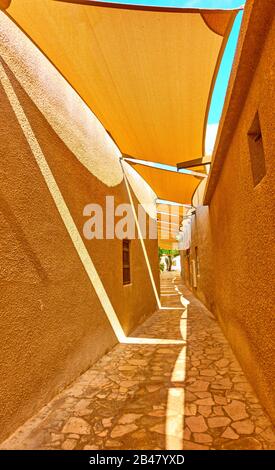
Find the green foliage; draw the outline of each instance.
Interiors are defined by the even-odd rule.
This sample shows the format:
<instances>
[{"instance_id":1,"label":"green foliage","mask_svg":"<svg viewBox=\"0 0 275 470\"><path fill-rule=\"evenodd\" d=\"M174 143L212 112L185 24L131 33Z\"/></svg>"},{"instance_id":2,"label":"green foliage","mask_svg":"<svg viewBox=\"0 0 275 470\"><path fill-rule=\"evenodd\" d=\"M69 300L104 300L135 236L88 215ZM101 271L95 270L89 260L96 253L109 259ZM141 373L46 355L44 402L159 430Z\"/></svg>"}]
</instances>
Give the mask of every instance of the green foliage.
<instances>
[{"instance_id":1,"label":"green foliage","mask_svg":"<svg viewBox=\"0 0 275 470\"><path fill-rule=\"evenodd\" d=\"M179 256L179 251L177 250L171 250L163 249L159 247L158 251L159 259L160 261L162 256L166 257L165 258L165 265L164 263L160 263L160 270L164 272L165 266L166 263L166 269L169 271L171 271L173 260L176 256Z\"/></svg>"},{"instance_id":2,"label":"green foliage","mask_svg":"<svg viewBox=\"0 0 275 470\"><path fill-rule=\"evenodd\" d=\"M159 247L159 258L164 255L169 255L174 257L179 255L180 254L178 250L170 250L164 249Z\"/></svg>"}]
</instances>

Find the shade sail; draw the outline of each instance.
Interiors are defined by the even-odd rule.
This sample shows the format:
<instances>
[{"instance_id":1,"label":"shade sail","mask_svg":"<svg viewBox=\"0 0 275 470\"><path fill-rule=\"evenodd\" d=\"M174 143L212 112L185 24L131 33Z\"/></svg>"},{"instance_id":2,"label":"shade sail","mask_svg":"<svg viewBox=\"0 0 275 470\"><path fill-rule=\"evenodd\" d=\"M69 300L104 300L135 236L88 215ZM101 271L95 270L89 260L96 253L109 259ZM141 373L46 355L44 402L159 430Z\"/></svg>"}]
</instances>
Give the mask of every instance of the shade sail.
<instances>
[{"instance_id":1,"label":"shade sail","mask_svg":"<svg viewBox=\"0 0 275 470\"><path fill-rule=\"evenodd\" d=\"M158 240L160 248L171 249L178 249L178 242L177 237L183 218L186 217L188 210L187 208L180 206L163 204L158 203L157 206L158 232Z\"/></svg>"},{"instance_id":2,"label":"shade sail","mask_svg":"<svg viewBox=\"0 0 275 470\"><path fill-rule=\"evenodd\" d=\"M122 153L139 159L175 165L180 162L204 156L204 138L209 100L223 49L237 10L208 10L130 6L85 0L72 2L47 0L12 0L7 12L41 49L76 90L110 133ZM166 178L159 176L159 180L149 171L136 167L160 197L189 203L198 179L180 176L177 184L174 176L167 179L169 185L173 184L173 197L167 193Z\"/></svg>"},{"instance_id":3,"label":"shade sail","mask_svg":"<svg viewBox=\"0 0 275 470\"><path fill-rule=\"evenodd\" d=\"M151 186L160 199L183 203L190 203L190 198L196 189L201 180L200 178L194 176L162 170L138 165L133 166L147 182L148 180Z\"/></svg>"}]
</instances>

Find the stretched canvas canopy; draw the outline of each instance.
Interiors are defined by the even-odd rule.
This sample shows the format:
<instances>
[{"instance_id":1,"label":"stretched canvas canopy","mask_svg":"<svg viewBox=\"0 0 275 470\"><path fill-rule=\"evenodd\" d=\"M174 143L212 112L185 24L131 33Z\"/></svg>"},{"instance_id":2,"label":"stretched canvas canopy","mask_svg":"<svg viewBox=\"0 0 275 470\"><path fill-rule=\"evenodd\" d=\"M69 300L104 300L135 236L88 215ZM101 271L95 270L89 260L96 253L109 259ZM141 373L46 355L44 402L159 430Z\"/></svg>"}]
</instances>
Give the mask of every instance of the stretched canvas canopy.
<instances>
[{"instance_id":1,"label":"stretched canvas canopy","mask_svg":"<svg viewBox=\"0 0 275 470\"><path fill-rule=\"evenodd\" d=\"M160 248L171 249L178 249L178 243L177 236L181 226L182 222L187 216L188 208L181 206L171 205L164 203L158 203L157 206L158 232L158 240Z\"/></svg>"},{"instance_id":2,"label":"stretched canvas canopy","mask_svg":"<svg viewBox=\"0 0 275 470\"><path fill-rule=\"evenodd\" d=\"M190 198L201 180L200 178L194 176L166 171L155 168L150 168L148 167L135 165L134 167L151 186L160 199L175 201L175 202L190 203Z\"/></svg>"},{"instance_id":3,"label":"stretched canvas canopy","mask_svg":"<svg viewBox=\"0 0 275 470\"><path fill-rule=\"evenodd\" d=\"M209 10L174 8L134 6L87 0L12 0L6 11L40 48L75 89L96 115L111 135L122 153L139 159L173 165L203 156L207 114L212 90L223 50L236 14L238 10ZM189 204L193 193L200 180L193 176L179 175L158 170L135 166L149 183L159 197ZM200 167L198 171L204 171L204 167Z\"/></svg>"}]
</instances>

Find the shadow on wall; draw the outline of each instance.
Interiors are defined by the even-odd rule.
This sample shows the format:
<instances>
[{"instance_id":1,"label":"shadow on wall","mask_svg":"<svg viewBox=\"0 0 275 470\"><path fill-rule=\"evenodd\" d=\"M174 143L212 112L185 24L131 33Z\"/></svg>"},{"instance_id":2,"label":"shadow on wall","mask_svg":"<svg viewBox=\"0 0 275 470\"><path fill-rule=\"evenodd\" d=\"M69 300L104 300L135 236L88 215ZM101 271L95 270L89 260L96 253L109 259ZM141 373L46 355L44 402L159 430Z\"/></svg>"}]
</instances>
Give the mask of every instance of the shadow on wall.
<instances>
[{"instance_id":1,"label":"shadow on wall","mask_svg":"<svg viewBox=\"0 0 275 470\"><path fill-rule=\"evenodd\" d=\"M28 240L14 212L8 202L4 197L0 190L0 211L3 215L7 223L9 224L11 231L15 236L18 242L23 249L27 258L28 258L31 263L36 271L39 278L43 281L47 281L48 278L46 270L43 267L39 259Z\"/></svg>"},{"instance_id":2,"label":"shadow on wall","mask_svg":"<svg viewBox=\"0 0 275 470\"><path fill-rule=\"evenodd\" d=\"M120 240L96 240L92 243L83 239L81 233L83 222L83 207L92 200L102 204L106 194L106 186L84 167L53 130L6 65L0 61L1 137L0 141L2 174L0 207L4 217L1 235L3 239L1 267L1 342L5 345L1 362L1 376L6 378L0 392L2 406L1 435L5 437L90 366L119 340L124 341L128 332L132 330L140 320L155 310L156 302L140 241L134 239L133 283L130 289L124 290L122 282L122 253ZM149 258L156 261L156 267L152 266L152 275L158 291L157 241L146 240L146 249ZM118 185L107 190L114 196L116 203L129 202L127 190L123 181ZM142 300L139 295L141 288L145 294ZM133 195L133 204L138 204ZM139 270L135 261L139 259Z\"/></svg>"},{"instance_id":3,"label":"shadow on wall","mask_svg":"<svg viewBox=\"0 0 275 470\"><path fill-rule=\"evenodd\" d=\"M215 280L213 260L213 253L212 230L209 215L209 207L207 206L198 205L196 208L196 213L192 215L191 232L191 244L189 248L181 251L182 276L186 285L193 291L194 295L202 301L211 312L215 314Z\"/></svg>"}]
</instances>

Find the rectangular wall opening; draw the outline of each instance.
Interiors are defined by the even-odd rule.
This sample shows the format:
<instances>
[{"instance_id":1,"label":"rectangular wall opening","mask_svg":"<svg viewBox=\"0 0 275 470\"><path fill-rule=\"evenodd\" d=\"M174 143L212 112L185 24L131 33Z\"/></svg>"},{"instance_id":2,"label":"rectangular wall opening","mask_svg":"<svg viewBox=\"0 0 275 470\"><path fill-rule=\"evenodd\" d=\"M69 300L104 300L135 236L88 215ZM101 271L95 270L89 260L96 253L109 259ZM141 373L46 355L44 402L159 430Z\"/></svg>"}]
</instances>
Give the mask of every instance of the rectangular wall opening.
<instances>
[{"instance_id":1,"label":"rectangular wall opening","mask_svg":"<svg viewBox=\"0 0 275 470\"><path fill-rule=\"evenodd\" d=\"M130 240L126 239L123 239L122 244L123 267L123 285L127 285L131 283L131 268L130 263L131 259L130 252L131 244Z\"/></svg>"},{"instance_id":2,"label":"rectangular wall opening","mask_svg":"<svg viewBox=\"0 0 275 470\"><path fill-rule=\"evenodd\" d=\"M199 261L198 248L196 245L195 250L195 258L196 270L196 274L198 278L200 275L200 268Z\"/></svg>"},{"instance_id":3,"label":"rectangular wall opening","mask_svg":"<svg viewBox=\"0 0 275 470\"><path fill-rule=\"evenodd\" d=\"M258 185L266 173L264 150L263 145L261 128L260 124L259 113L257 112L254 118L250 128L248 132L248 138L250 157L251 166L254 186Z\"/></svg>"}]
</instances>

